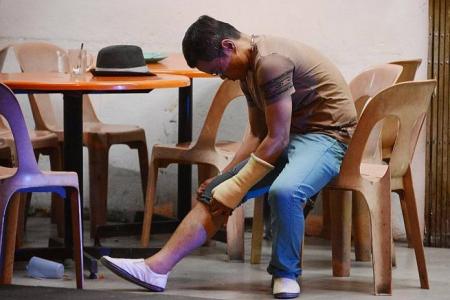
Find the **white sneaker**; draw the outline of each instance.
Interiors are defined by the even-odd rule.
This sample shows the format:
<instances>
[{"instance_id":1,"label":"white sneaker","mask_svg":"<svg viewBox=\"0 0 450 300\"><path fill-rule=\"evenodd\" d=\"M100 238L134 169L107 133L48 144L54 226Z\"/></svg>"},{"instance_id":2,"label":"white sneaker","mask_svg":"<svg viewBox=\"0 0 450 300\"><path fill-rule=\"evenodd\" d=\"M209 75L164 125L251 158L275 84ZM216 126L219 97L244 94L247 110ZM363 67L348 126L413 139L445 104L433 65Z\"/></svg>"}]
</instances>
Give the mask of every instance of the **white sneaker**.
<instances>
[{"instance_id":1,"label":"white sneaker","mask_svg":"<svg viewBox=\"0 0 450 300\"><path fill-rule=\"evenodd\" d=\"M300 292L300 287L297 281L297 280L292 279L288 278L274 278L273 281L273 292L274 298L281 299L289 299L296 298L299 296Z\"/></svg>"},{"instance_id":2,"label":"white sneaker","mask_svg":"<svg viewBox=\"0 0 450 300\"><path fill-rule=\"evenodd\" d=\"M165 289L169 272L166 274L160 274L156 273L150 269L150 267L146 265L144 259L126 259L112 258L108 256L103 256L100 260L104 266L120 277L131 282L147 289L151 291L157 292L161 292Z\"/></svg>"}]
</instances>

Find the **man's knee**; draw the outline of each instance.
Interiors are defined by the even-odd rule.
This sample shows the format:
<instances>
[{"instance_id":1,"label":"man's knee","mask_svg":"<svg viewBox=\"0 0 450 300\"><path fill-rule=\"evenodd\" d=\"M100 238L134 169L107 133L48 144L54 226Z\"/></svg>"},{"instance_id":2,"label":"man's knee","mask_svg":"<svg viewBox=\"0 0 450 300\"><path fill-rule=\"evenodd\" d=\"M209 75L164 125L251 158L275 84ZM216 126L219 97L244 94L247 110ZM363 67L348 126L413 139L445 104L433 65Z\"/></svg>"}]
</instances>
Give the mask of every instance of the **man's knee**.
<instances>
[{"instance_id":1,"label":"man's knee","mask_svg":"<svg viewBox=\"0 0 450 300\"><path fill-rule=\"evenodd\" d=\"M305 185L293 185L287 184L283 182L275 182L271 187L269 191L269 195L268 200L270 206L274 209L289 209L290 207L299 206L299 208L303 208L306 202L310 196L312 190Z\"/></svg>"}]
</instances>

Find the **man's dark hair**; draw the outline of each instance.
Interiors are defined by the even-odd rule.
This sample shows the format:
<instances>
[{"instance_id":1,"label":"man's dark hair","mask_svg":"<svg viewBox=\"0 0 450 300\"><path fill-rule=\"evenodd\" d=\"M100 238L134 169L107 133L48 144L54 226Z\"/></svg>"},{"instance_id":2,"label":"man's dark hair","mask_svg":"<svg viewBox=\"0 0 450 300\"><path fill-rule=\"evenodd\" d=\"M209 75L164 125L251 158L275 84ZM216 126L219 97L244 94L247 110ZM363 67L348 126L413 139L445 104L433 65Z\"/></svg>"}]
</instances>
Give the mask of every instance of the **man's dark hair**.
<instances>
[{"instance_id":1,"label":"man's dark hair","mask_svg":"<svg viewBox=\"0 0 450 300\"><path fill-rule=\"evenodd\" d=\"M203 15L187 29L182 44L183 53L187 62L190 67L196 67L198 60L210 61L219 56L222 55L221 45L222 39L236 39L240 38L241 34L236 28L229 24L215 19L206 15Z\"/></svg>"}]
</instances>

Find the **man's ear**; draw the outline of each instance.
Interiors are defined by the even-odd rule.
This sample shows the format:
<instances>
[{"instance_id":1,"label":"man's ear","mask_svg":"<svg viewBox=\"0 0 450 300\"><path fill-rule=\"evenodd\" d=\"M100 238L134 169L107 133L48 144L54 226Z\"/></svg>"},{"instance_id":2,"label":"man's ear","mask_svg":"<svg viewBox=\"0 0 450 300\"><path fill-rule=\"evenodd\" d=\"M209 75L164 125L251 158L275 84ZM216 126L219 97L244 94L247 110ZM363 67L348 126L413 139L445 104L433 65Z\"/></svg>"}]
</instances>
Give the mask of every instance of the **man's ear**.
<instances>
[{"instance_id":1,"label":"man's ear","mask_svg":"<svg viewBox=\"0 0 450 300\"><path fill-rule=\"evenodd\" d=\"M225 50L229 50L234 51L236 48L236 46L233 40L229 39L224 39L223 41L222 39L221 45L224 51Z\"/></svg>"}]
</instances>

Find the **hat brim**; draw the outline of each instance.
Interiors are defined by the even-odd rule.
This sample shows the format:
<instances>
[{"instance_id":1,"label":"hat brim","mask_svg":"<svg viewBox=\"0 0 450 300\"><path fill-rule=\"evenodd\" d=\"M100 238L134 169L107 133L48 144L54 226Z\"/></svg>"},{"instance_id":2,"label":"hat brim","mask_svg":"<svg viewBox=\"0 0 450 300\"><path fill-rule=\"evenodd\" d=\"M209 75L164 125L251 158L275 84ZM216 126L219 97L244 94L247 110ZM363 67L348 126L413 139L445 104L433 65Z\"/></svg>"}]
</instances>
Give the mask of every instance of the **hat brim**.
<instances>
[{"instance_id":1,"label":"hat brim","mask_svg":"<svg viewBox=\"0 0 450 300\"><path fill-rule=\"evenodd\" d=\"M95 76L142 76L156 76L156 74L152 73L149 71L145 72L125 71L115 71L117 70L112 71L108 71L104 70L100 71L94 68L89 71Z\"/></svg>"}]
</instances>

